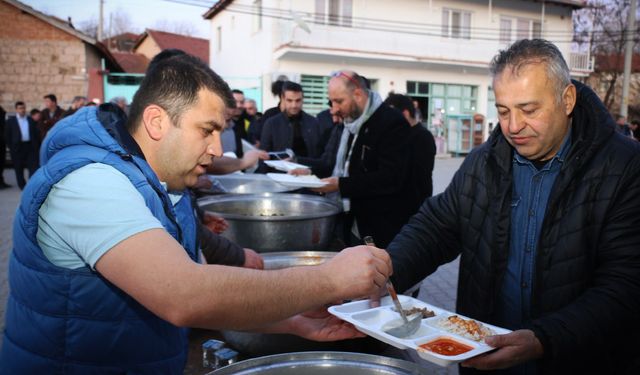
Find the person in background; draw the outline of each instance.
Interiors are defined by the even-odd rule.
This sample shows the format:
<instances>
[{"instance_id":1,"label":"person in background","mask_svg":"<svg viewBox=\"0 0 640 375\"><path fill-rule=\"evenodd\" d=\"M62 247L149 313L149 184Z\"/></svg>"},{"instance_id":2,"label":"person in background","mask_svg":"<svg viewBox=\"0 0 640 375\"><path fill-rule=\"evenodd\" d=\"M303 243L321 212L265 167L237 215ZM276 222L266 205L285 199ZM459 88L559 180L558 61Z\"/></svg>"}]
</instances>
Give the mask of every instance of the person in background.
<instances>
[{"instance_id":1,"label":"person in background","mask_svg":"<svg viewBox=\"0 0 640 375\"><path fill-rule=\"evenodd\" d=\"M638 120L632 120L629 125L632 137L637 140L640 141L640 121Z\"/></svg>"},{"instance_id":2,"label":"person in background","mask_svg":"<svg viewBox=\"0 0 640 375\"><path fill-rule=\"evenodd\" d=\"M57 97L53 94L48 94L43 97L44 101L44 108L41 112L41 118L38 124L39 138L40 136L39 142L41 142L46 136L48 132L62 117L64 112L57 104Z\"/></svg>"},{"instance_id":3,"label":"person in background","mask_svg":"<svg viewBox=\"0 0 640 375\"><path fill-rule=\"evenodd\" d=\"M42 117L42 114L40 110L36 108L32 108L30 112L30 116L36 123L37 124L39 123Z\"/></svg>"},{"instance_id":4,"label":"person in background","mask_svg":"<svg viewBox=\"0 0 640 375\"><path fill-rule=\"evenodd\" d=\"M282 80L277 80L271 84L271 91L274 96L278 98L279 101L277 105L274 107L267 109L263 114L254 124L255 124L252 128L251 133L255 140L255 146L259 148L261 147L260 142L262 131L264 124L268 119L281 113L284 109L284 104L282 101L282 87L286 81Z\"/></svg>"},{"instance_id":5,"label":"person in background","mask_svg":"<svg viewBox=\"0 0 640 375\"><path fill-rule=\"evenodd\" d=\"M614 116L616 117L617 130L624 135L629 137L631 136L631 132L625 116L619 115Z\"/></svg>"},{"instance_id":6,"label":"person in background","mask_svg":"<svg viewBox=\"0 0 640 375\"><path fill-rule=\"evenodd\" d=\"M522 39L495 55L490 65L499 124L485 143L471 151L444 192L425 201L418 212L387 247L394 266L394 284L400 292L421 281L439 267L461 255L456 311L462 315L512 330L509 334L485 337L484 342L497 349L462 362L461 374L474 373L478 370L502 370L499 374L640 374L640 361L635 344L640 334L640 239L640 145L616 131L616 124L597 95L588 87L570 78L570 71L560 51L550 41Z\"/></svg>"},{"instance_id":7,"label":"person in background","mask_svg":"<svg viewBox=\"0 0 640 375\"><path fill-rule=\"evenodd\" d=\"M419 103L418 100L413 99L412 102L412 103L414 110L415 113L414 118L417 123L422 123L424 119L423 116L422 112L420 109Z\"/></svg>"},{"instance_id":8,"label":"person in background","mask_svg":"<svg viewBox=\"0 0 640 375\"><path fill-rule=\"evenodd\" d=\"M339 143L334 170L331 177L322 180L328 183L324 187L312 190L325 193L339 192L345 213L345 244L360 244L363 236L372 236L378 245L384 248L399 231L416 209L413 205L409 166L410 162L410 139L411 127L399 112L386 106L378 94L368 89L364 78L352 71L339 71L332 74L329 82L328 95L332 105L332 113L344 119L344 128Z\"/></svg>"},{"instance_id":9,"label":"person in background","mask_svg":"<svg viewBox=\"0 0 640 375\"><path fill-rule=\"evenodd\" d=\"M292 82L287 82L283 85L282 101L284 108L283 112L270 118L265 122L262 130L260 144L262 149L266 151L283 151L287 149L291 149L296 157L305 157L316 158L320 157L322 150L320 146L320 130L318 122L314 117L309 115L302 109L303 105L303 92L302 88L299 84Z\"/></svg>"},{"instance_id":10,"label":"person in background","mask_svg":"<svg viewBox=\"0 0 640 375\"><path fill-rule=\"evenodd\" d=\"M127 100L124 96L118 96L111 99L110 102L118 107L127 115L129 110Z\"/></svg>"},{"instance_id":11,"label":"person in background","mask_svg":"<svg viewBox=\"0 0 640 375\"><path fill-rule=\"evenodd\" d=\"M18 185L22 191L27 183L24 174L25 167L28 171L30 180L38 167L38 138L39 140L37 125L33 120L26 112L26 106L24 102L18 100L15 104L16 115L7 120L4 136L8 145Z\"/></svg>"},{"instance_id":12,"label":"person in background","mask_svg":"<svg viewBox=\"0 0 640 375\"><path fill-rule=\"evenodd\" d=\"M435 141L431 132L421 125L415 117L415 108L410 98L404 95L398 94L390 94L385 101L387 105L400 111L412 128L411 141L411 150L412 178L414 190L415 208L418 209L425 199L431 196L433 191L433 184L432 175L434 166L436 150Z\"/></svg>"},{"instance_id":13,"label":"person in background","mask_svg":"<svg viewBox=\"0 0 640 375\"><path fill-rule=\"evenodd\" d=\"M376 292L386 281L392 268L385 251L363 246L347 249L322 265L269 271L197 263L196 220L187 191L221 151L219 137L224 125L224 109L233 102L228 85L203 62L189 55L167 57L148 71L134 97L127 123L119 122L108 106L86 108L60 123L58 130L45 139L41 167L25 190L16 216L9 274L10 289L0 361L4 373L95 373L182 374L186 359L186 327L287 332L317 340L334 340L363 336L352 327L335 318L301 313L339 300L361 298Z\"/></svg>"},{"instance_id":14,"label":"person in background","mask_svg":"<svg viewBox=\"0 0 640 375\"><path fill-rule=\"evenodd\" d=\"M71 105L63 115L63 118L69 116L73 114L78 110L86 105L87 101L87 98L83 96L75 96L72 101Z\"/></svg>"},{"instance_id":15,"label":"person in background","mask_svg":"<svg viewBox=\"0 0 640 375\"><path fill-rule=\"evenodd\" d=\"M4 175L3 175L5 167L6 159L6 149L5 132L6 112L2 106L0 106L0 189L3 189L11 187L11 185L6 183L4 179Z\"/></svg>"},{"instance_id":16,"label":"person in background","mask_svg":"<svg viewBox=\"0 0 640 375\"><path fill-rule=\"evenodd\" d=\"M246 99L245 100L245 105L244 107L247 114L252 120L256 120L260 118L262 115L262 113L258 111L256 100L248 98Z\"/></svg>"}]
</instances>

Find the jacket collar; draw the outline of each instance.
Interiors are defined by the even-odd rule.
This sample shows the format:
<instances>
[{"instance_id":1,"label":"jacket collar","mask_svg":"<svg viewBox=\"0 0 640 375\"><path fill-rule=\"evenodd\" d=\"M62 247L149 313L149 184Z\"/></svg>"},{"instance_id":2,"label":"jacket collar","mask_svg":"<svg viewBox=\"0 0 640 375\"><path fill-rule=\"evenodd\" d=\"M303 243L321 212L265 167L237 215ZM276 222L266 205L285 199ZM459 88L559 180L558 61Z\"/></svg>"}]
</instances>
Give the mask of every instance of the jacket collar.
<instances>
[{"instance_id":1,"label":"jacket collar","mask_svg":"<svg viewBox=\"0 0 640 375\"><path fill-rule=\"evenodd\" d=\"M105 129L125 150L128 154L145 159L143 154L139 146L126 128L127 115L117 106L111 103L106 103L99 106L96 116Z\"/></svg>"}]
</instances>

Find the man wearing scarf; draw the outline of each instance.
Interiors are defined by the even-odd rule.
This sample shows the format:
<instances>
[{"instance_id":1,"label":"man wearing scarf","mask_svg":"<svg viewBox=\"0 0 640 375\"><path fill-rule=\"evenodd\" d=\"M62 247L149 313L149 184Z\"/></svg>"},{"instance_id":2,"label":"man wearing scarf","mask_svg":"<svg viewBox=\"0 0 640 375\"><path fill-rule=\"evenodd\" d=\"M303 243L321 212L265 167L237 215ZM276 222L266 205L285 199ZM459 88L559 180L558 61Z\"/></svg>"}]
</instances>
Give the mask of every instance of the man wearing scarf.
<instances>
[{"instance_id":1,"label":"man wearing scarf","mask_svg":"<svg viewBox=\"0 0 640 375\"><path fill-rule=\"evenodd\" d=\"M364 236L373 236L378 247L385 248L417 208L410 198L410 189L411 183L409 175L410 126L401 114L384 104L378 94L369 90L363 77L352 71L340 71L333 74L329 83L328 94L332 104L331 113L343 117L345 129L342 134L337 154L336 163L331 177L324 179L328 185L315 190L326 193L338 192L341 196L344 210L347 214L345 221L345 244L360 243Z\"/></svg>"}]
</instances>

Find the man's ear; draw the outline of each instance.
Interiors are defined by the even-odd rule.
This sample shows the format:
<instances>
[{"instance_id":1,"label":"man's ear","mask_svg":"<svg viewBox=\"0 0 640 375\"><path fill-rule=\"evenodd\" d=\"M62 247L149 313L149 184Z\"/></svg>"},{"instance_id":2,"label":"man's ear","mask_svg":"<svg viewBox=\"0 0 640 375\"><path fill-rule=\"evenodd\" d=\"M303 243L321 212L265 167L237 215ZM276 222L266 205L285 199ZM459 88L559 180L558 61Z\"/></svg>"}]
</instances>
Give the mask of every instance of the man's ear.
<instances>
[{"instance_id":1,"label":"man's ear","mask_svg":"<svg viewBox=\"0 0 640 375\"><path fill-rule=\"evenodd\" d=\"M152 104L146 107L143 112L142 119L142 125L150 138L156 141L161 139L164 133L163 129L164 123L164 119L167 114L160 106Z\"/></svg>"},{"instance_id":2,"label":"man's ear","mask_svg":"<svg viewBox=\"0 0 640 375\"><path fill-rule=\"evenodd\" d=\"M563 95L563 103L566 116L570 115L574 108L576 103L577 97L577 93L575 85L571 84L564 89Z\"/></svg>"}]
</instances>

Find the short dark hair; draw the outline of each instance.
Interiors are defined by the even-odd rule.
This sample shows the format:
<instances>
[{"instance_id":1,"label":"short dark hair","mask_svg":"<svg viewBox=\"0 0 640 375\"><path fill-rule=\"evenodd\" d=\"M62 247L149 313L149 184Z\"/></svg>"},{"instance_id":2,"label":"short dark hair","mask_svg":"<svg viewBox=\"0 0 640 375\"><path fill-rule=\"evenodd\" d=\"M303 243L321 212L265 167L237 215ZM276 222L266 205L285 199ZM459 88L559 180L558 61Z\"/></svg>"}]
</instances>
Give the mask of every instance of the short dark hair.
<instances>
[{"instance_id":1,"label":"short dark hair","mask_svg":"<svg viewBox=\"0 0 640 375\"><path fill-rule=\"evenodd\" d=\"M48 94L43 97L43 99L48 99L57 104L57 97L53 94Z\"/></svg>"},{"instance_id":2,"label":"short dark hair","mask_svg":"<svg viewBox=\"0 0 640 375\"><path fill-rule=\"evenodd\" d=\"M16 102L15 103L15 107L13 108L17 108L19 106L25 106L25 103L22 101L18 101Z\"/></svg>"},{"instance_id":3,"label":"short dark hair","mask_svg":"<svg viewBox=\"0 0 640 375\"><path fill-rule=\"evenodd\" d=\"M154 56L150 62L147 68L147 70L151 69L159 62L171 57L176 56L186 55L187 53L184 51L179 49L173 48L169 48L163 50Z\"/></svg>"},{"instance_id":4,"label":"short dark hair","mask_svg":"<svg viewBox=\"0 0 640 375\"><path fill-rule=\"evenodd\" d=\"M631 120L630 123L636 125L640 126L640 120L634 119L635 120Z\"/></svg>"},{"instance_id":5,"label":"short dark hair","mask_svg":"<svg viewBox=\"0 0 640 375\"><path fill-rule=\"evenodd\" d=\"M239 94L244 95L244 92L238 89L233 89L232 92L232 94Z\"/></svg>"},{"instance_id":6,"label":"short dark hair","mask_svg":"<svg viewBox=\"0 0 640 375\"><path fill-rule=\"evenodd\" d=\"M503 72L505 68L510 67L512 72L516 74L524 67L531 64L544 63L548 78L555 87L556 91L556 98L557 102L561 101L564 90L571 82L570 71L559 49L552 43L543 39L523 39L513 43L508 49L500 51L492 60L490 64L490 72L494 78Z\"/></svg>"},{"instance_id":7,"label":"short dark hair","mask_svg":"<svg viewBox=\"0 0 640 375\"><path fill-rule=\"evenodd\" d=\"M30 112L30 116L34 116L32 115L37 114L41 112L39 109L35 108L33 108Z\"/></svg>"},{"instance_id":8,"label":"short dark hair","mask_svg":"<svg viewBox=\"0 0 640 375\"><path fill-rule=\"evenodd\" d=\"M413 105L413 101L408 96L394 93L390 93L388 97L385 100L385 104L386 104L402 112L402 111L407 110L411 118L415 118L415 108Z\"/></svg>"},{"instance_id":9,"label":"short dark hair","mask_svg":"<svg viewBox=\"0 0 640 375\"><path fill-rule=\"evenodd\" d=\"M303 92L303 89L301 85L295 82L287 81L283 83L281 94L282 96L286 91L299 92Z\"/></svg>"},{"instance_id":10,"label":"short dark hair","mask_svg":"<svg viewBox=\"0 0 640 375\"><path fill-rule=\"evenodd\" d=\"M198 100L198 94L201 89L207 89L220 97L226 106L231 106L234 102L228 84L219 76L203 61L191 55L185 53L162 57L150 63L145 76L131 103L127 127L130 133L135 131L139 124L145 108L151 104L155 104L161 107L167 112L175 126L179 126L181 115Z\"/></svg>"},{"instance_id":11,"label":"short dark hair","mask_svg":"<svg viewBox=\"0 0 640 375\"><path fill-rule=\"evenodd\" d=\"M276 80L278 81L273 82L271 86L271 91L274 96L276 96L280 97L282 92L282 88L285 81L281 80Z\"/></svg>"}]
</instances>

